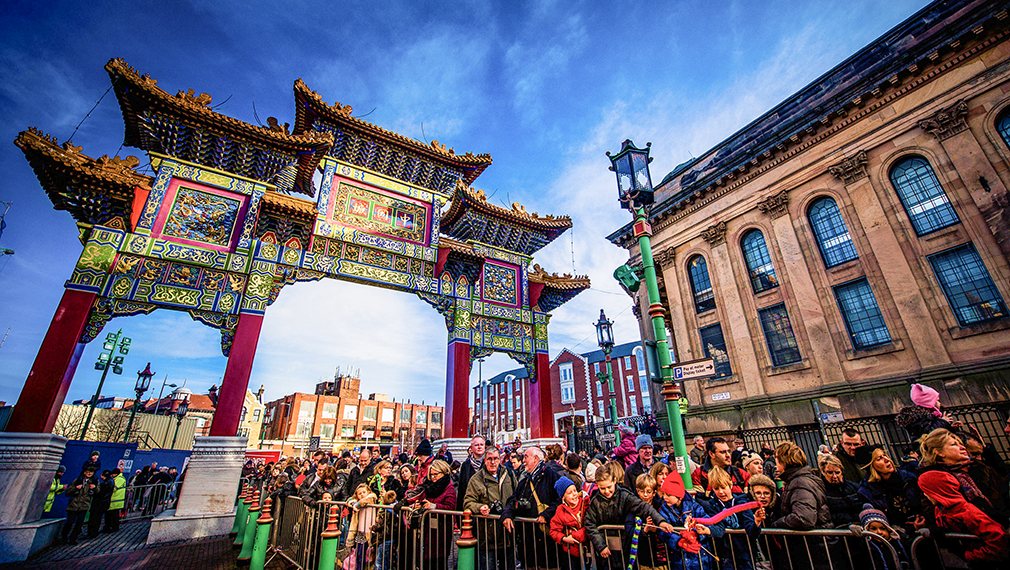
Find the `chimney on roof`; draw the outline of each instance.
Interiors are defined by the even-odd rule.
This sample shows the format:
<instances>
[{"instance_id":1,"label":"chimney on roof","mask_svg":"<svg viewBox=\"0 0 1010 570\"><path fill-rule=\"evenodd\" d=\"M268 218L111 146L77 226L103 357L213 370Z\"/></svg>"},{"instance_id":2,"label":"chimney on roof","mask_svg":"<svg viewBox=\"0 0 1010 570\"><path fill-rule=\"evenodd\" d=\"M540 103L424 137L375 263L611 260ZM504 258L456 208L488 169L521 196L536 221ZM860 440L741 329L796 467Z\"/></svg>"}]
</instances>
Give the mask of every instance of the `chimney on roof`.
<instances>
[{"instance_id":1,"label":"chimney on roof","mask_svg":"<svg viewBox=\"0 0 1010 570\"><path fill-rule=\"evenodd\" d=\"M256 394L256 398L259 403L262 404L262 397L264 393L264 387L261 383L261 385L259 389Z\"/></svg>"}]
</instances>

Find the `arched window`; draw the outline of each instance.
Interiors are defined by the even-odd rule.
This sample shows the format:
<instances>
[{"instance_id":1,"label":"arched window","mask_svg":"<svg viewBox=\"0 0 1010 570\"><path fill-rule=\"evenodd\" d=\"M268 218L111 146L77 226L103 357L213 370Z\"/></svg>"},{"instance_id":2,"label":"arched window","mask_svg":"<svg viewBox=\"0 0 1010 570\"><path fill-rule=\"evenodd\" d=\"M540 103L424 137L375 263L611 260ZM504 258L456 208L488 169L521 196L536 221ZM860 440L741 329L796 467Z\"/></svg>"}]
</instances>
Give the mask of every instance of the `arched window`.
<instances>
[{"instance_id":1,"label":"arched window","mask_svg":"<svg viewBox=\"0 0 1010 570\"><path fill-rule=\"evenodd\" d=\"M746 232L740 242L754 292L758 293L778 286L777 277L762 232L756 229Z\"/></svg>"},{"instance_id":2,"label":"arched window","mask_svg":"<svg viewBox=\"0 0 1010 570\"><path fill-rule=\"evenodd\" d=\"M1010 148L1010 111L1004 112L1000 119L996 121L996 126L999 133L1005 144Z\"/></svg>"},{"instance_id":3,"label":"arched window","mask_svg":"<svg viewBox=\"0 0 1010 570\"><path fill-rule=\"evenodd\" d=\"M835 201L828 196L817 200L810 206L808 216L826 267L832 267L859 258L846 226Z\"/></svg>"},{"instance_id":4,"label":"arched window","mask_svg":"<svg viewBox=\"0 0 1010 570\"><path fill-rule=\"evenodd\" d=\"M917 235L921 236L951 225L959 223L959 219L928 161L918 156L914 156L900 162L893 167L890 174L891 181L916 231Z\"/></svg>"},{"instance_id":5,"label":"arched window","mask_svg":"<svg viewBox=\"0 0 1010 570\"><path fill-rule=\"evenodd\" d=\"M715 301L705 259L701 255L697 255L689 261L689 275L697 313L705 312L715 308Z\"/></svg>"}]
</instances>

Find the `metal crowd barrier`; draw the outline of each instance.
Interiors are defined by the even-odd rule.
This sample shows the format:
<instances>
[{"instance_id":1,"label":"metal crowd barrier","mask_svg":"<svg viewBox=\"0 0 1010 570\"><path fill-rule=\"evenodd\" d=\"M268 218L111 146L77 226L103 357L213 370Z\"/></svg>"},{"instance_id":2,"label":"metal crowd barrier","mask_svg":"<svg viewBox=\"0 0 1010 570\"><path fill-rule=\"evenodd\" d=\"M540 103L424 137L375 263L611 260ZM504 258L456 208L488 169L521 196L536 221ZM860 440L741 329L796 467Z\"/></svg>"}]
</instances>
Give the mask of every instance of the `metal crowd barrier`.
<instances>
[{"instance_id":1,"label":"metal crowd barrier","mask_svg":"<svg viewBox=\"0 0 1010 570\"><path fill-rule=\"evenodd\" d=\"M174 482L167 484L141 485L127 486L126 491L124 506L121 516L122 521L154 517L166 510L174 508L178 497L178 493L182 483Z\"/></svg>"},{"instance_id":2,"label":"metal crowd barrier","mask_svg":"<svg viewBox=\"0 0 1010 570\"><path fill-rule=\"evenodd\" d=\"M830 529L802 532L779 529L762 529L757 537L749 537L743 529L727 529L722 538L704 537L701 552L689 553L680 548L670 549L658 536L658 531L641 531L635 555L638 570L814 570L898 570L909 567L925 570L965 567L964 562L922 535L906 541L908 552L875 534L855 529ZM322 503L310 507L293 495L276 507L271 542L273 551L298 568L317 570L322 534L331 506L337 505L340 523L336 567L345 570L439 570L456 567L459 532L463 525L461 512L404 508L398 511L387 505L369 505L360 508L356 515L347 503ZM515 518L513 532L507 532L497 515L471 515L475 545L475 570L555 569L560 570L624 570L632 565L631 537L623 526L599 526L610 551L608 559L600 556L589 543L563 546L549 536L549 525L530 519ZM948 534L948 540L979 540L974 536Z\"/></svg>"},{"instance_id":3,"label":"metal crowd barrier","mask_svg":"<svg viewBox=\"0 0 1010 570\"><path fill-rule=\"evenodd\" d=\"M918 536L913 540L909 550L911 562L916 570L945 570L949 568L965 568L969 567L965 560L950 550L949 546L958 545L958 550L962 551L967 547L977 546L981 539L976 536L968 534L947 533L942 541L938 542L926 536Z\"/></svg>"}]
</instances>

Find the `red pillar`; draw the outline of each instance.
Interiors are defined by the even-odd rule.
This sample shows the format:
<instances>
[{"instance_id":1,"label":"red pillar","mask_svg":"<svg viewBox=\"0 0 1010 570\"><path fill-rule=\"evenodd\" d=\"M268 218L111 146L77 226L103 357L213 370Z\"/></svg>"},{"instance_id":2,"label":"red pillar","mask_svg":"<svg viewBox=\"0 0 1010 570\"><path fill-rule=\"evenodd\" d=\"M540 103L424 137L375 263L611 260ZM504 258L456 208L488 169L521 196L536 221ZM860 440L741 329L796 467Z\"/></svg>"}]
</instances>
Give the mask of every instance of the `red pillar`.
<instances>
[{"instance_id":1,"label":"red pillar","mask_svg":"<svg viewBox=\"0 0 1010 570\"><path fill-rule=\"evenodd\" d=\"M469 410L470 343L457 340L448 343L446 393L446 397L444 413L445 423L445 438L464 438L468 437Z\"/></svg>"},{"instance_id":2,"label":"red pillar","mask_svg":"<svg viewBox=\"0 0 1010 570\"><path fill-rule=\"evenodd\" d=\"M555 438L550 379L550 362L548 353L537 353L535 361L535 373L537 382L531 386L530 401L530 419L531 435L532 439L543 438Z\"/></svg>"},{"instance_id":3,"label":"red pillar","mask_svg":"<svg viewBox=\"0 0 1010 570\"><path fill-rule=\"evenodd\" d=\"M5 431L11 432L50 433L54 426L85 345L78 342L87 322L89 312L96 298L97 293L66 289L43 341Z\"/></svg>"},{"instance_id":4,"label":"red pillar","mask_svg":"<svg viewBox=\"0 0 1010 570\"><path fill-rule=\"evenodd\" d=\"M263 315L244 313L240 315L219 394L218 402L209 434L211 436L236 436L239 425L246 392L262 324Z\"/></svg>"}]
</instances>

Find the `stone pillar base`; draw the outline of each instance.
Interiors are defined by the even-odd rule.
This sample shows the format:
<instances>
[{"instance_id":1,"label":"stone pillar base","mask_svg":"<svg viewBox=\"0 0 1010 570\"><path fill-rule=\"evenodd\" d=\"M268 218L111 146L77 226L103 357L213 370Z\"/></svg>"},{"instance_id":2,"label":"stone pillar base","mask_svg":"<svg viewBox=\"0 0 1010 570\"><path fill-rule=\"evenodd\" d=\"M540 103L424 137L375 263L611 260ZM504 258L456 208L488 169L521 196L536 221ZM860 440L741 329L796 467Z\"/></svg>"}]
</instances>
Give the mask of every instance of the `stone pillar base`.
<instances>
[{"instance_id":1,"label":"stone pillar base","mask_svg":"<svg viewBox=\"0 0 1010 570\"><path fill-rule=\"evenodd\" d=\"M151 545L182 540L228 535L233 525L235 513L221 514L211 514L191 516L177 516L177 510L167 510L152 520L146 544Z\"/></svg>"},{"instance_id":2,"label":"stone pillar base","mask_svg":"<svg viewBox=\"0 0 1010 570\"><path fill-rule=\"evenodd\" d=\"M184 517L233 513L248 439L244 437L206 436L197 436L194 442L175 516Z\"/></svg>"},{"instance_id":3,"label":"stone pillar base","mask_svg":"<svg viewBox=\"0 0 1010 570\"><path fill-rule=\"evenodd\" d=\"M199 436L195 439L176 510L167 510L153 520L147 543L154 544L185 539L228 535L233 523L236 497L247 444L246 437Z\"/></svg>"},{"instance_id":4,"label":"stone pillar base","mask_svg":"<svg viewBox=\"0 0 1010 570\"><path fill-rule=\"evenodd\" d=\"M42 433L16 433L0 432L0 562L20 561L52 543L59 528L59 520L39 521L51 483L68 441L63 437Z\"/></svg>"}]
</instances>

